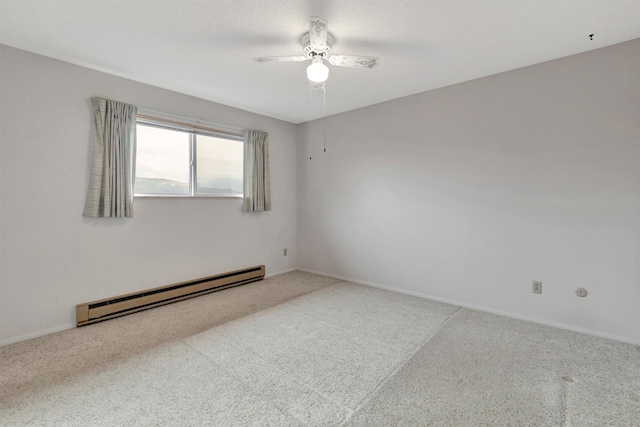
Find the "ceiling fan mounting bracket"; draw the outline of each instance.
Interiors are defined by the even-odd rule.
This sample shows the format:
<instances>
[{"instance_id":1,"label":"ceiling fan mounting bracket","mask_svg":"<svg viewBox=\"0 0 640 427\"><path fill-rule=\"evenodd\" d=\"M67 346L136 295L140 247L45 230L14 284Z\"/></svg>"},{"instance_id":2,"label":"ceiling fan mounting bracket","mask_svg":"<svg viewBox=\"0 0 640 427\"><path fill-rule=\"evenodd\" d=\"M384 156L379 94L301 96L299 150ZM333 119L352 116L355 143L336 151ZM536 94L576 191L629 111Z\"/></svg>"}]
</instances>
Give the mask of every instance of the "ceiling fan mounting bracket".
<instances>
[{"instance_id":1,"label":"ceiling fan mounting bracket","mask_svg":"<svg viewBox=\"0 0 640 427\"><path fill-rule=\"evenodd\" d=\"M305 32L302 37L300 41L303 47L303 51L305 56L312 58L317 55L319 55L325 58L329 57L331 52L331 48L335 39L331 33L327 33L326 44L322 48L312 46L310 43L310 36L309 32Z\"/></svg>"}]
</instances>

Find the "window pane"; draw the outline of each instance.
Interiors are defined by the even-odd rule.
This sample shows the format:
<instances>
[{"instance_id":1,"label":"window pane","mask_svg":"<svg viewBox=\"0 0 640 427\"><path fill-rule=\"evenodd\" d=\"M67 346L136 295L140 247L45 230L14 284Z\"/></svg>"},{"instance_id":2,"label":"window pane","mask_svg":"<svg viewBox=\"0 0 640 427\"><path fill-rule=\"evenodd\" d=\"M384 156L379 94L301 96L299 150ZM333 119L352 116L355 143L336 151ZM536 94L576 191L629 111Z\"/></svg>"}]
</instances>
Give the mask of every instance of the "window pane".
<instances>
[{"instance_id":1,"label":"window pane","mask_svg":"<svg viewBox=\"0 0 640 427\"><path fill-rule=\"evenodd\" d=\"M137 146L135 194L189 194L190 168L189 133L174 130L164 129L137 124Z\"/></svg>"},{"instance_id":2,"label":"window pane","mask_svg":"<svg viewBox=\"0 0 640 427\"><path fill-rule=\"evenodd\" d=\"M243 191L243 142L239 141L201 135L197 135L196 140L197 166L197 193L201 194L222 195L242 195Z\"/></svg>"}]
</instances>

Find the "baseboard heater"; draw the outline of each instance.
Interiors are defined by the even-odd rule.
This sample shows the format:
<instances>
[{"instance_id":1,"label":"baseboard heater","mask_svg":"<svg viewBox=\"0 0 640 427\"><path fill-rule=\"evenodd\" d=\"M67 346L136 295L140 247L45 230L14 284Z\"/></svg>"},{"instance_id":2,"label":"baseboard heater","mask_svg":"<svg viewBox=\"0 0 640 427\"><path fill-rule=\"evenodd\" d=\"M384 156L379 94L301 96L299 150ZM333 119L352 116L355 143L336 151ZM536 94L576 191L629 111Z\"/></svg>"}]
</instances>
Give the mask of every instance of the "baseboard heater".
<instances>
[{"instance_id":1,"label":"baseboard heater","mask_svg":"<svg viewBox=\"0 0 640 427\"><path fill-rule=\"evenodd\" d=\"M78 304L76 310L77 326L82 326L167 304L213 292L261 280L265 277L265 265L254 267L206 277L147 290L81 304Z\"/></svg>"}]
</instances>

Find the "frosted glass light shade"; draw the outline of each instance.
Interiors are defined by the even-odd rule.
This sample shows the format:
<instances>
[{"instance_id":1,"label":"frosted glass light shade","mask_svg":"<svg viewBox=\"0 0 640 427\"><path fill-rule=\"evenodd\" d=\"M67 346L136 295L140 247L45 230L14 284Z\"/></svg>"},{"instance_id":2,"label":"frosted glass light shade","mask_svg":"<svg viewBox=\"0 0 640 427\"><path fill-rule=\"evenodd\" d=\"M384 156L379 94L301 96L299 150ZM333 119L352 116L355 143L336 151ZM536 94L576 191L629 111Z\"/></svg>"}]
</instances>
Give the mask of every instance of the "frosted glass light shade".
<instances>
[{"instance_id":1,"label":"frosted glass light shade","mask_svg":"<svg viewBox=\"0 0 640 427\"><path fill-rule=\"evenodd\" d=\"M326 81L328 77L329 71L328 67L323 64L321 59L314 59L312 64L307 67L307 76L310 81L318 83Z\"/></svg>"}]
</instances>

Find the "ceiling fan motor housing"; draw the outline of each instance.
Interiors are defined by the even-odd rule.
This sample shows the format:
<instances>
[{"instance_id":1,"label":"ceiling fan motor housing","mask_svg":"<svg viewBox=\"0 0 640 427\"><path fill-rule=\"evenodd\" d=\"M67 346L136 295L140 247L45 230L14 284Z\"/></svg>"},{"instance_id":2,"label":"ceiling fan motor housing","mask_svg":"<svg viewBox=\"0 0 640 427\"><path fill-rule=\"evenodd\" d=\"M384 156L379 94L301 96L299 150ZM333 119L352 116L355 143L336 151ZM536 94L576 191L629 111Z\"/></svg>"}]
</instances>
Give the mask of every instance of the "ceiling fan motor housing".
<instances>
[{"instance_id":1,"label":"ceiling fan motor housing","mask_svg":"<svg viewBox=\"0 0 640 427\"><path fill-rule=\"evenodd\" d=\"M329 57L334 40L334 37L329 32L327 35L325 46L321 47L311 45L309 32L306 32L301 38L301 43L303 47L303 51L305 56L312 58L317 55L319 55L325 58Z\"/></svg>"}]
</instances>

